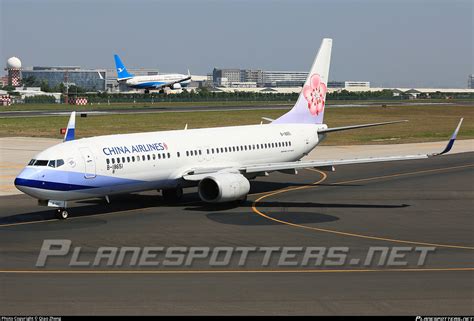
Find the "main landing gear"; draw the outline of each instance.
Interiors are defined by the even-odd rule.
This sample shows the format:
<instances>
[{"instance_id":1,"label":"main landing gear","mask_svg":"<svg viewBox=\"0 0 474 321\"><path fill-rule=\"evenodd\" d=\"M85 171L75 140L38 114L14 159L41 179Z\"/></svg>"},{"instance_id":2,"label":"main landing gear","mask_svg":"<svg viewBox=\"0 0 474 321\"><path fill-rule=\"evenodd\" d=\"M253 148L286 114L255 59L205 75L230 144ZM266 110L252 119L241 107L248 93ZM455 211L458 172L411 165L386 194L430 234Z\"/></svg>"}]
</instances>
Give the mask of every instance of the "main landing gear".
<instances>
[{"instance_id":1,"label":"main landing gear","mask_svg":"<svg viewBox=\"0 0 474 321\"><path fill-rule=\"evenodd\" d=\"M172 203L177 202L181 200L183 195L183 188L179 186L177 188L169 189L163 189L162 192L163 199L168 203Z\"/></svg>"},{"instance_id":2,"label":"main landing gear","mask_svg":"<svg viewBox=\"0 0 474 321\"><path fill-rule=\"evenodd\" d=\"M64 220L68 218L69 214L67 210L68 209L62 208L58 208L56 211L56 215L58 219Z\"/></svg>"}]
</instances>

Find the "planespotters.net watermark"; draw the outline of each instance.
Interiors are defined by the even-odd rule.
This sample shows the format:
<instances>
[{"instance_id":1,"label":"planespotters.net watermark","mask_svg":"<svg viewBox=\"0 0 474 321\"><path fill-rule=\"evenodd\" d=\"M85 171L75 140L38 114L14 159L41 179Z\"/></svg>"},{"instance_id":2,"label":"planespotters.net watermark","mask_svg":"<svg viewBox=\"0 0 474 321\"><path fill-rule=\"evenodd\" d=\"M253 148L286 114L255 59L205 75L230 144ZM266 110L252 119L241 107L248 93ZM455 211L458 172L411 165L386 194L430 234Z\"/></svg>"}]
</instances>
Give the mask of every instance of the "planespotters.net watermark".
<instances>
[{"instance_id":1,"label":"planespotters.net watermark","mask_svg":"<svg viewBox=\"0 0 474 321\"><path fill-rule=\"evenodd\" d=\"M73 246L72 240L62 239L44 240L36 262L36 267L41 268L45 267L53 260L55 264L58 260L70 267L133 267L137 268L156 267L192 267L196 265L210 267L282 267L286 268L295 267L340 267L344 266L361 267L394 267L421 266L425 265L429 256L435 252L435 247L418 247L403 246L389 247L373 246L363 250L356 250L341 246L327 247L312 246L306 247L291 246L253 247L205 247L201 246L189 247L171 247L153 246L139 247L127 246L119 247L105 246L86 250L79 246Z\"/></svg>"}]
</instances>

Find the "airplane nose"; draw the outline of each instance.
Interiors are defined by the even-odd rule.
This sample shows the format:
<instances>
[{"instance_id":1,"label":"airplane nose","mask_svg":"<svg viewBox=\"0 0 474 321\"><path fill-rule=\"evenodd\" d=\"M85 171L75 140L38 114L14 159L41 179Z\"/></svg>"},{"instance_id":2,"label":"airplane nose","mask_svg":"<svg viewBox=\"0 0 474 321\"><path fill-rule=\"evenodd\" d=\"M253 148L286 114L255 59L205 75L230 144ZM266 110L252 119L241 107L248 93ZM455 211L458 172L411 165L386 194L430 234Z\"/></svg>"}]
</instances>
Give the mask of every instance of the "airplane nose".
<instances>
[{"instance_id":1,"label":"airplane nose","mask_svg":"<svg viewBox=\"0 0 474 321\"><path fill-rule=\"evenodd\" d=\"M15 187L19 190L25 193L27 193L27 191L26 187L31 186L32 182L37 180L40 174L40 170L36 169L28 168L24 168L18 175L15 179L14 182Z\"/></svg>"}]
</instances>

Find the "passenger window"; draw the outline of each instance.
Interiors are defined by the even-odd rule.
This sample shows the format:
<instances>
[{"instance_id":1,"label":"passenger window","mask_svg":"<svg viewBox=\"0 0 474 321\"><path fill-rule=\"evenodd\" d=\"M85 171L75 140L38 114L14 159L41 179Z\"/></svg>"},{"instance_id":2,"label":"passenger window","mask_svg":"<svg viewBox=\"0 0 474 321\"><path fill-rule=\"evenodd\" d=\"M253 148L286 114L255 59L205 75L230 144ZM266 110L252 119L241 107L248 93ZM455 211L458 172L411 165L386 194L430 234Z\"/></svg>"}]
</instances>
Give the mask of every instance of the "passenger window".
<instances>
[{"instance_id":1,"label":"passenger window","mask_svg":"<svg viewBox=\"0 0 474 321\"><path fill-rule=\"evenodd\" d=\"M113 165L114 163L115 165L115 159L113 158L111 160Z\"/></svg>"},{"instance_id":2,"label":"passenger window","mask_svg":"<svg viewBox=\"0 0 474 321\"><path fill-rule=\"evenodd\" d=\"M132 162L135 162L135 156L132 156Z\"/></svg>"},{"instance_id":3,"label":"passenger window","mask_svg":"<svg viewBox=\"0 0 474 321\"><path fill-rule=\"evenodd\" d=\"M127 157L127 162L130 162L130 157Z\"/></svg>"},{"instance_id":4,"label":"passenger window","mask_svg":"<svg viewBox=\"0 0 474 321\"><path fill-rule=\"evenodd\" d=\"M108 159L106 159L106 164L110 164L110 160Z\"/></svg>"},{"instance_id":5,"label":"passenger window","mask_svg":"<svg viewBox=\"0 0 474 321\"><path fill-rule=\"evenodd\" d=\"M145 161L146 160L145 155L142 155L142 160Z\"/></svg>"},{"instance_id":6,"label":"passenger window","mask_svg":"<svg viewBox=\"0 0 474 321\"><path fill-rule=\"evenodd\" d=\"M177 156L179 159L180 155L180 152L177 152Z\"/></svg>"},{"instance_id":7,"label":"passenger window","mask_svg":"<svg viewBox=\"0 0 474 321\"><path fill-rule=\"evenodd\" d=\"M161 159L161 154L156 155L158 156L158 159Z\"/></svg>"},{"instance_id":8,"label":"passenger window","mask_svg":"<svg viewBox=\"0 0 474 321\"><path fill-rule=\"evenodd\" d=\"M201 150L198 151L200 156L201 154L202 156Z\"/></svg>"},{"instance_id":9,"label":"passenger window","mask_svg":"<svg viewBox=\"0 0 474 321\"><path fill-rule=\"evenodd\" d=\"M210 152L208 148L207 150L207 154L211 153Z\"/></svg>"},{"instance_id":10,"label":"passenger window","mask_svg":"<svg viewBox=\"0 0 474 321\"><path fill-rule=\"evenodd\" d=\"M214 154L214 148L211 149L212 154Z\"/></svg>"},{"instance_id":11,"label":"passenger window","mask_svg":"<svg viewBox=\"0 0 474 321\"><path fill-rule=\"evenodd\" d=\"M154 154L152 154L153 161L154 160L156 159L156 155Z\"/></svg>"},{"instance_id":12,"label":"passenger window","mask_svg":"<svg viewBox=\"0 0 474 321\"><path fill-rule=\"evenodd\" d=\"M167 153L168 158L170 158L170 153Z\"/></svg>"},{"instance_id":13,"label":"passenger window","mask_svg":"<svg viewBox=\"0 0 474 321\"><path fill-rule=\"evenodd\" d=\"M122 157L122 163L125 163L125 157Z\"/></svg>"}]
</instances>

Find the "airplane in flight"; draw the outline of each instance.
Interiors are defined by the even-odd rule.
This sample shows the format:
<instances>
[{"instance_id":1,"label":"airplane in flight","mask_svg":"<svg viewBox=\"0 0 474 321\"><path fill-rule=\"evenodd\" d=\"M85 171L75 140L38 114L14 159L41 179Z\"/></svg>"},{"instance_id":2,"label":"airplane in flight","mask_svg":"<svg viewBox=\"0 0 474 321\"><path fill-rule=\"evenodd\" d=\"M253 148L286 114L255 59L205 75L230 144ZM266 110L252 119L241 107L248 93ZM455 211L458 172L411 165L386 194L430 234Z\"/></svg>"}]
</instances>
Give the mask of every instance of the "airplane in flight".
<instances>
[{"instance_id":1,"label":"airplane in flight","mask_svg":"<svg viewBox=\"0 0 474 321\"><path fill-rule=\"evenodd\" d=\"M108 202L111 195L161 189L165 201L177 201L183 196L183 188L197 186L200 199L204 202L215 203L245 200L250 189L250 180L275 171L297 175L297 170L303 168L317 168L330 171L337 165L422 159L443 155L451 150L462 122L462 118L444 150L439 153L385 157L353 158L324 161L300 161L329 134L341 131L397 123L404 120L337 127L328 127L323 121L332 45L332 39L324 39L302 90L293 108L270 123L241 126L164 131L100 136L75 140L75 111L71 114L63 142L47 149L36 155L16 178L14 182L19 190L37 199L39 205L55 207L59 218L65 220L68 216L68 202L82 199L103 198Z\"/></svg>"},{"instance_id":2,"label":"airplane in flight","mask_svg":"<svg viewBox=\"0 0 474 321\"><path fill-rule=\"evenodd\" d=\"M118 55L116 53L114 56L117 74L117 81L120 83L125 83L129 87L137 89L144 89L145 93L149 93L149 90L158 90L163 89L166 87L173 89L179 89L187 86L191 80L191 76L188 70L188 75L180 74L164 74L158 75L136 76L130 74Z\"/></svg>"}]
</instances>

